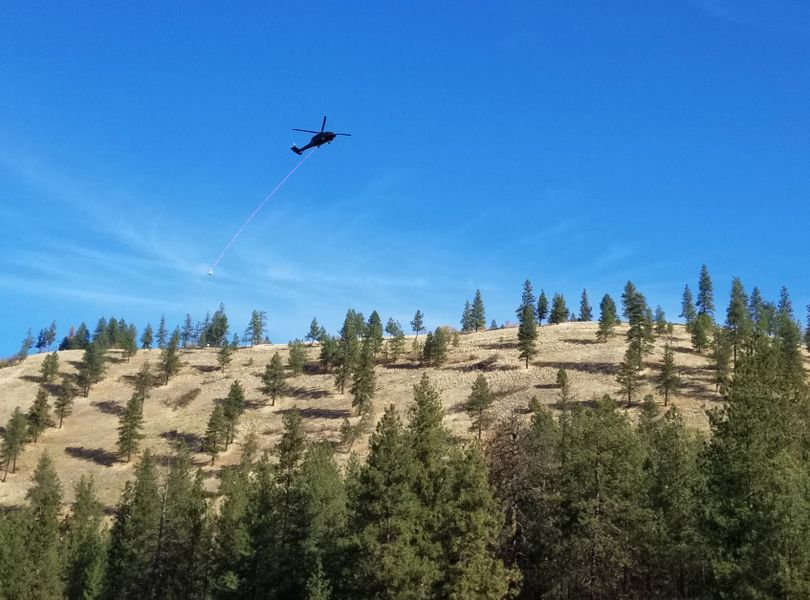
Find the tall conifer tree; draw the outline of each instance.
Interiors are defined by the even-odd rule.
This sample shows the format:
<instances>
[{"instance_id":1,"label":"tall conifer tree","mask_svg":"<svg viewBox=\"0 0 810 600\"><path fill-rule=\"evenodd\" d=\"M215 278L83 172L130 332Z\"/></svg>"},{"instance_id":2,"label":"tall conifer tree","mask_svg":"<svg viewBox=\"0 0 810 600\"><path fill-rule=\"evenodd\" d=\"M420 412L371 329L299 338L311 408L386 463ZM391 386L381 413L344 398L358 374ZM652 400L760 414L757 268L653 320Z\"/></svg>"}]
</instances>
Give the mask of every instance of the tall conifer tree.
<instances>
[{"instance_id":1,"label":"tall conifer tree","mask_svg":"<svg viewBox=\"0 0 810 600\"><path fill-rule=\"evenodd\" d=\"M542 321L548 316L549 305L547 297L543 289L542 288L540 294L538 298L537 309L537 319L538 325L542 325Z\"/></svg>"},{"instance_id":2,"label":"tall conifer tree","mask_svg":"<svg viewBox=\"0 0 810 600\"><path fill-rule=\"evenodd\" d=\"M271 360L267 365L261 379L263 384L261 390L264 395L270 396L271 400L271 406L274 406L277 398L285 393L287 386L283 363L279 354L275 352Z\"/></svg>"},{"instance_id":3,"label":"tall conifer tree","mask_svg":"<svg viewBox=\"0 0 810 600\"><path fill-rule=\"evenodd\" d=\"M579 313L579 321L585 322L589 322L593 319L593 315L591 306L589 302L587 293L586 289L583 289L581 297Z\"/></svg>"},{"instance_id":4,"label":"tall conifer tree","mask_svg":"<svg viewBox=\"0 0 810 600\"><path fill-rule=\"evenodd\" d=\"M532 305L525 305L521 317L521 322L518 331L518 342L520 350L519 358L525 360L525 366L528 370L529 362L537 353L536 347L537 331L537 326L534 319L534 311Z\"/></svg>"},{"instance_id":5,"label":"tall conifer tree","mask_svg":"<svg viewBox=\"0 0 810 600\"><path fill-rule=\"evenodd\" d=\"M30 515L30 526L28 544L28 549L30 564L33 569L28 592L30 598L55 599L63 598L62 564L59 521L62 497L62 487L50 458L45 451L38 461L32 477L32 484L27 493Z\"/></svg>"},{"instance_id":6,"label":"tall conifer tree","mask_svg":"<svg viewBox=\"0 0 810 600\"><path fill-rule=\"evenodd\" d=\"M713 285L706 266L704 263L701 269L698 287L698 292L696 304L698 315L707 315L713 317L715 308L714 304L713 289Z\"/></svg>"},{"instance_id":7,"label":"tall conifer tree","mask_svg":"<svg viewBox=\"0 0 810 600\"><path fill-rule=\"evenodd\" d=\"M599 325L596 336L599 342L606 342L612 333L618 320L616 304L608 294L605 294L600 303L600 312Z\"/></svg>"}]
</instances>

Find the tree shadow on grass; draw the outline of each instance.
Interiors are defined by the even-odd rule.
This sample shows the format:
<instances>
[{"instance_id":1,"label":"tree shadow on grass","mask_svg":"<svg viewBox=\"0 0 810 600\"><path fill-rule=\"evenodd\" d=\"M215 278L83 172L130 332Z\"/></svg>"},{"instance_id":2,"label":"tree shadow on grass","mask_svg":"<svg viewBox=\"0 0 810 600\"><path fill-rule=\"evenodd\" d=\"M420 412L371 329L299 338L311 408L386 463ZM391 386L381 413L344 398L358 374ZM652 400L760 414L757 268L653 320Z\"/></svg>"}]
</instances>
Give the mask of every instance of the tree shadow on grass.
<instances>
[{"instance_id":1,"label":"tree shadow on grass","mask_svg":"<svg viewBox=\"0 0 810 600\"><path fill-rule=\"evenodd\" d=\"M221 370L220 366L210 365L195 365L193 368L197 370L199 373L204 374L216 372Z\"/></svg>"},{"instance_id":2,"label":"tree shadow on grass","mask_svg":"<svg viewBox=\"0 0 810 600\"><path fill-rule=\"evenodd\" d=\"M533 387L537 389L549 390L552 389L559 389L559 385L555 383L541 383L539 384L535 384Z\"/></svg>"},{"instance_id":3,"label":"tree shadow on grass","mask_svg":"<svg viewBox=\"0 0 810 600\"><path fill-rule=\"evenodd\" d=\"M326 408L306 407L308 408L297 409L301 416L303 418L341 419L351 417L352 415L351 411L346 409L330 409ZM291 408L279 411L282 415L291 412L296 409Z\"/></svg>"},{"instance_id":4,"label":"tree shadow on grass","mask_svg":"<svg viewBox=\"0 0 810 600\"><path fill-rule=\"evenodd\" d=\"M486 372L509 371L514 371L520 368L518 365L510 364L498 364L500 356L497 352L483 359L468 365L460 365L447 367L450 370L454 370L462 372L482 371Z\"/></svg>"},{"instance_id":5,"label":"tree shadow on grass","mask_svg":"<svg viewBox=\"0 0 810 600\"><path fill-rule=\"evenodd\" d=\"M424 368L422 364L417 362L407 362L403 363L393 363L382 365L388 369L401 370L415 370L419 369Z\"/></svg>"},{"instance_id":6,"label":"tree shadow on grass","mask_svg":"<svg viewBox=\"0 0 810 600\"><path fill-rule=\"evenodd\" d=\"M567 343L579 345L594 345L599 343L597 339L568 338L564 338L560 341Z\"/></svg>"},{"instance_id":7,"label":"tree shadow on grass","mask_svg":"<svg viewBox=\"0 0 810 600\"><path fill-rule=\"evenodd\" d=\"M611 375L616 375L618 371L618 365L606 362L555 362L548 361L544 362L534 362L533 365L539 367L549 367L555 369L563 368L568 370L585 372L594 374Z\"/></svg>"},{"instance_id":8,"label":"tree shadow on grass","mask_svg":"<svg viewBox=\"0 0 810 600\"><path fill-rule=\"evenodd\" d=\"M105 400L107 401L97 401L91 402L91 405L97 408L102 413L116 416L120 416L125 412L125 408L119 404L113 401Z\"/></svg>"},{"instance_id":9,"label":"tree shadow on grass","mask_svg":"<svg viewBox=\"0 0 810 600\"><path fill-rule=\"evenodd\" d=\"M103 466L110 467L120 460L118 454L103 448L91 448L68 446L63 450L66 454L74 458L90 461Z\"/></svg>"},{"instance_id":10,"label":"tree shadow on grass","mask_svg":"<svg viewBox=\"0 0 810 600\"><path fill-rule=\"evenodd\" d=\"M330 392L320 389L313 389L301 387L290 387L287 391L287 395L294 398L305 399L307 400L324 398L330 395Z\"/></svg>"},{"instance_id":11,"label":"tree shadow on grass","mask_svg":"<svg viewBox=\"0 0 810 600\"><path fill-rule=\"evenodd\" d=\"M180 431L176 429L160 433L160 437L170 442L175 446L183 445L191 451L198 451L202 446L202 438L199 434Z\"/></svg>"},{"instance_id":12,"label":"tree shadow on grass","mask_svg":"<svg viewBox=\"0 0 810 600\"><path fill-rule=\"evenodd\" d=\"M693 348L692 348L677 346L674 347L670 346L674 353L691 354L691 355L700 354Z\"/></svg>"},{"instance_id":13,"label":"tree shadow on grass","mask_svg":"<svg viewBox=\"0 0 810 600\"><path fill-rule=\"evenodd\" d=\"M481 349L494 350L519 349L519 343L510 341L509 342L505 342L493 343L482 344L479 346Z\"/></svg>"}]
</instances>

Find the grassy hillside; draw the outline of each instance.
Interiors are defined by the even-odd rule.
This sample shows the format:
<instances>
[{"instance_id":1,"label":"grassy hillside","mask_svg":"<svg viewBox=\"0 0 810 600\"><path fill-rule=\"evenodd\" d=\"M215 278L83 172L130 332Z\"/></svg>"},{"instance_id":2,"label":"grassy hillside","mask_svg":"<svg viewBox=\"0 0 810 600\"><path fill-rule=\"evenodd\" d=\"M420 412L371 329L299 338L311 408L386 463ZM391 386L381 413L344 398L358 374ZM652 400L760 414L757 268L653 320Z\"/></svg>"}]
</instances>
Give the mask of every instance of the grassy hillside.
<instances>
[{"instance_id":1,"label":"grassy hillside","mask_svg":"<svg viewBox=\"0 0 810 600\"><path fill-rule=\"evenodd\" d=\"M624 327L608 343L596 343L596 323L568 323L540 328L537 359L526 370L518 358L517 329L496 330L461 335L459 347L451 349L447 363L438 368L424 368L407 357L392 365L377 367L377 391L374 401L376 419L386 404L393 403L403 408L412 400L412 387L426 370L442 393L446 425L460 437L468 436L469 419L461 407L477 374L484 372L497 395L496 415L523 414L532 395L542 403L553 406L557 400L556 373L561 366L567 369L576 399L585 403L605 393L617 395L616 370L624 355ZM141 448L149 447L159 456L167 458L176 440L184 440L197 452L214 401L225 396L232 381L239 380L245 388L249 407L241 419L237 441L211 468L207 454L195 454L195 461L211 475L207 480L212 489L216 484L215 472L222 466L239 460L239 442L248 431L256 432L262 449L277 444L283 411L298 406L310 437L337 442L344 417L354 419L350 393L340 394L334 388L334 376L314 368L319 348L307 349L313 367L300 376L289 379L290 392L272 407L259 391L259 376L276 350L286 361L287 345L265 345L237 350L226 373L219 370L214 349L182 351L183 369L165 386L155 387L144 408L145 436ZM61 429L48 428L37 443L28 443L18 463L17 473L0 486L0 505L22 504L36 460L44 450L51 454L70 501L74 483L83 472L94 474L101 501L113 507L124 482L131 476L132 464L121 462L116 454L118 416L132 393L132 377L146 360L156 365L160 350L141 351L128 363L111 350L106 377L92 388L88 397L77 397L73 411ZM673 341L683 386L672 402L678 406L687 422L696 428L707 429L706 409L719 404L706 357L695 353L682 326L676 326ZM40 384L39 369L45 354L28 357L22 364L0 370L0 424L4 424L17 404L26 412ZM637 400L654 391L650 380L660 369L664 340L657 341L654 353L647 358L646 383ZM74 373L82 351L59 352L60 373ZM350 451L365 453L368 434L361 435ZM350 454L345 451L338 456L345 460Z\"/></svg>"}]
</instances>

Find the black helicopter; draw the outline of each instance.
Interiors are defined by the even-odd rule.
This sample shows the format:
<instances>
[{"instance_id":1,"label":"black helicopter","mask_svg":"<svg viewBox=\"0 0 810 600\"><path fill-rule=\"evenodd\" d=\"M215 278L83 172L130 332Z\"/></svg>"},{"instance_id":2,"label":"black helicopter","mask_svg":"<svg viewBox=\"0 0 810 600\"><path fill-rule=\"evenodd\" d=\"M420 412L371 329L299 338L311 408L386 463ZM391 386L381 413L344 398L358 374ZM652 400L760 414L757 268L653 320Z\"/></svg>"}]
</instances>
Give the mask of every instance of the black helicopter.
<instances>
[{"instance_id":1,"label":"black helicopter","mask_svg":"<svg viewBox=\"0 0 810 600\"><path fill-rule=\"evenodd\" d=\"M322 146L320 145L331 143L336 136L352 136L348 133L337 133L329 131L324 131L327 118L324 115L321 132L316 131L293 128L293 131L300 131L314 134L309 143L299 149L294 143L291 147L291 150L300 156L306 149Z\"/></svg>"}]
</instances>

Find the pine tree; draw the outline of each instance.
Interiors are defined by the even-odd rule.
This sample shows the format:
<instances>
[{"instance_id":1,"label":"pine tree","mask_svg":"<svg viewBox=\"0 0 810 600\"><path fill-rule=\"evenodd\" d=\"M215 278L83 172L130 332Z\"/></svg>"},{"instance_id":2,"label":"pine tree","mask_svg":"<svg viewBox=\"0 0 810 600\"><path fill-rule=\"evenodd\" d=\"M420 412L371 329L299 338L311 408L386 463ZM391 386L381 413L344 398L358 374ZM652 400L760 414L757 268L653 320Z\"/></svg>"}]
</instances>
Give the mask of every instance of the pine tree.
<instances>
[{"instance_id":1,"label":"pine tree","mask_svg":"<svg viewBox=\"0 0 810 600\"><path fill-rule=\"evenodd\" d=\"M126 458L127 463L131 460L131 456L133 452L137 451L140 441L143 437L142 429L143 421L143 399L137 392L132 395L119 419L117 448L119 455Z\"/></svg>"},{"instance_id":2,"label":"pine tree","mask_svg":"<svg viewBox=\"0 0 810 600\"><path fill-rule=\"evenodd\" d=\"M336 463L331 445L323 442L308 445L300 467L297 485L305 511L308 516L306 536L303 546L307 549L306 553L308 572L312 573L321 564L326 581L339 582L345 559L344 552L346 548L345 538L347 514L347 501L345 485L339 468Z\"/></svg>"},{"instance_id":3,"label":"pine tree","mask_svg":"<svg viewBox=\"0 0 810 600\"><path fill-rule=\"evenodd\" d=\"M417 310L413 318L410 323L412 331L416 332L416 336L417 340L420 332L425 330L423 321L424 317L421 310Z\"/></svg>"},{"instance_id":4,"label":"pine tree","mask_svg":"<svg viewBox=\"0 0 810 600\"><path fill-rule=\"evenodd\" d=\"M534 319L534 313L533 306L526 305L521 316L521 323L518 330L518 342L520 350L519 358L524 360L528 370L529 362L537 353L536 344L537 334L537 326Z\"/></svg>"},{"instance_id":5,"label":"pine tree","mask_svg":"<svg viewBox=\"0 0 810 600\"><path fill-rule=\"evenodd\" d=\"M600 310L599 327L596 334L599 342L606 342L609 337L612 333L618 319L616 305L612 298L606 293L600 303Z\"/></svg>"},{"instance_id":6,"label":"pine tree","mask_svg":"<svg viewBox=\"0 0 810 600\"><path fill-rule=\"evenodd\" d=\"M462 317L460 321L461 326L461 330L464 334L473 330L472 306L469 301L470 300L466 300L463 308Z\"/></svg>"},{"instance_id":7,"label":"pine tree","mask_svg":"<svg viewBox=\"0 0 810 600\"><path fill-rule=\"evenodd\" d=\"M223 414L225 421L225 425L224 446L226 450L230 444L234 440L239 419L244 411L245 407L245 400L244 389L238 381L234 381L231 385L227 396L223 402Z\"/></svg>"},{"instance_id":8,"label":"pine tree","mask_svg":"<svg viewBox=\"0 0 810 600\"><path fill-rule=\"evenodd\" d=\"M710 316L706 314L702 314L697 316L691 328L691 338L693 347L697 352L701 352L709 346L710 336L714 326Z\"/></svg>"},{"instance_id":9,"label":"pine tree","mask_svg":"<svg viewBox=\"0 0 810 600\"><path fill-rule=\"evenodd\" d=\"M699 281L698 294L696 304L698 315L707 315L711 318L714 314L713 287L706 265L702 265Z\"/></svg>"},{"instance_id":10,"label":"pine tree","mask_svg":"<svg viewBox=\"0 0 810 600\"><path fill-rule=\"evenodd\" d=\"M623 312L629 326L627 337L628 346L633 346L632 354L637 357L639 370L642 368L641 361L644 355L652 351L654 338L653 331L652 314L644 296L637 290L632 282L628 281L622 294Z\"/></svg>"},{"instance_id":11,"label":"pine tree","mask_svg":"<svg viewBox=\"0 0 810 600\"><path fill-rule=\"evenodd\" d=\"M107 324L105 334L106 344L108 348L115 348L120 346L121 340L121 332L119 329L119 325L118 320L114 317L111 318Z\"/></svg>"},{"instance_id":12,"label":"pine tree","mask_svg":"<svg viewBox=\"0 0 810 600\"><path fill-rule=\"evenodd\" d=\"M27 510L17 510L13 511L4 511L0 516L0 581L2 585L0 593L4 599L30 598L31 581L33 568L28 552L30 524L30 516Z\"/></svg>"},{"instance_id":13,"label":"pine tree","mask_svg":"<svg viewBox=\"0 0 810 600\"><path fill-rule=\"evenodd\" d=\"M306 336L305 339L310 342L310 345L314 344L314 342L320 340L320 326L317 320L314 316L313 318L310 327L309 331Z\"/></svg>"},{"instance_id":14,"label":"pine tree","mask_svg":"<svg viewBox=\"0 0 810 600\"><path fill-rule=\"evenodd\" d=\"M63 419L71 414L73 406L74 399L77 395L78 391L71 381L67 376L63 376L61 384L59 388L54 406L56 415L59 420L59 429L62 425Z\"/></svg>"},{"instance_id":15,"label":"pine tree","mask_svg":"<svg viewBox=\"0 0 810 600\"><path fill-rule=\"evenodd\" d=\"M389 318L386 324L385 328L385 332L392 338L403 332L400 323L392 318Z\"/></svg>"},{"instance_id":16,"label":"pine tree","mask_svg":"<svg viewBox=\"0 0 810 600\"><path fill-rule=\"evenodd\" d=\"M2 433L2 444L0 444L0 461L2 461L4 471L3 480L5 483L9 469L13 475L16 471L16 463L17 459L22 452L28 432L28 424L27 419L18 406L16 406Z\"/></svg>"},{"instance_id":17,"label":"pine tree","mask_svg":"<svg viewBox=\"0 0 810 600\"><path fill-rule=\"evenodd\" d=\"M667 324L665 313L663 309L660 305L657 305L654 314L655 333L658 335L662 335L666 334L667 330L668 322Z\"/></svg>"},{"instance_id":18,"label":"pine tree","mask_svg":"<svg viewBox=\"0 0 810 600\"><path fill-rule=\"evenodd\" d=\"M336 365L338 361L338 341L332 336L327 334L321 337L320 340L321 346L319 354L319 361L322 366L324 371L328 372L332 366Z\"/></svg>"},{"instance_id":19,"label":"pine tree","mask_svg":"<svg viewBox=\"0 0 810 600\"><path fill-rule=\"evenodd\" d=\"M497 600L506 597L511 584L518 579L516 572L506 568L498 554L497 547L500 541L504 518L499 512L488 478L487 466L479 448L473 446L463 451L456 449L450 449L447 473L448 480L437 508L442 513L437 537L442 547L440 568L441 578L437 586L440 591L437 597L456 598L475 598Z\"/></svg>"},{"instance_id":20,"label":"pine tree","mask_svg":"<svg viewBox=\"0 0 810 600\"><path fill-rule=\"evenodd\" d=\"M49 383L53 381L58 374L59 368L59 358L57 353L54 352L47 355L43 360L40 371L42 378L45 383Z\"/></svg>"},{"instance_id":21,"label":"pine tree","mask_svg":"<svg viewBox=\"0 0 810 600\"><path fill-rule=\"evenodd\" d=\"M229 324L224 305L220 304L217 310L212 316L208 325L203 331L203 344L218 347L226 343L228 338Z\"/></svg>"},{"instance_id":22,"label":"pine tree","mask_svg":"<svg viewBox=\"0 0 810 600\"><path fill-rule=\"evenodd\" d=\"M568 321L569 317L569 312L565 302L564 298L561 294L555 293L552 299L551 310L549 317L549 324L559 324Z\"/></svg>"},{"instance_id":23,"label":"pine tree","mask_svg":"<svg viewBox=\"0 0 810 600\"><path fill-rule=\"evenodd\" d=\"M795 319L787 287L782 287L776 314L774 318L775 325L774 338L781 356L781 364L784 378L791 382L806 382L806 375L803 360L800 349L802 338L801 327Z\"/></svg>"},{"instance_id":24,"label":"pine tree","mask_svg":"<svg viewBox=\"0 0 810 600\"><path fill-rule=\"evenodd\" d=\"M217 361L222 371L225 372L226 368L229 366L232 361L232 357L235 351L234 346L230 344L223 344L219 349L217 353Z\"/></svg>"},{"instance_id":25,"label":"pine tree","mask_svg":"<svg viewBox=\"0 0 810 600\"><path fill-rule=\"evenodd\" d=\"M45 451L38 461L32 477L32 485L26 494L29 503L30 525L28 543L29 562L33 569L28 592L30 598L56 599L63 597L63 584L61 578L60 526L59 519L62 496L62 487L50 458Z\"/></svg>"},{"instance_id":26,"label":"pine tree","mask_svg":"<svg viewBox=\"0 0 810 600\"><path fill-rule=\"evenodd\" d=\"M634 344L628 344L624 359L620 365L617 380L620 385L620 392L627 398L627 407L630 408L634 394L641 386L641 372L643 365L639 347Z\"/></svg>"},{"instance_id":27,"label":"pine tree","mask_svg":"<svg viewBox=\"0 0 810 600\"><path fill-rule=\"evenodd\" d=\"M581 297L579 313L579 321L583 322L587 322L592 321L593 317L591 305L590 305L586 289L583 290Z\"/></svg>"},{"instance_id":28,"label":"pine tree","mask_svg":"<svg viewBox=\"0 0 810 600\"><path fill-rule=\"evenodd\" d=\"M78 384L82 391L84 396L87 397L91 386L100 381L105 374L106 370L104 352L104 348L94 342L88 345L85 350L81 361L78 368L77 379Z\"/></svg>"},{"instance_id":29,"label":"pine tree","mask_svg":"<svg viewBox=\"0 0 810 600\"><path fill-rule=\"evenodd\" d=\"M687 332L691 332L692 327L697 317L697 312L694 305L692 293L687 283L684 288L681 305L682 309L679 317L683 318L685 323Z\"/></svg>"},{"instance_id":30,"label":"pine tree","mask_svg":"<svg viewBox=\"0 0 810 600\"><path fill-rule=\"evenodd\" d=\"M180 340L181 340L182 348L186 349L193 337L194 331L194 327L191 315L187 314L184 321L181 331Z\"/></svg>"},{"instance_id":31,"label":"pine tree","mask_svg":"<svg viewBox=\"0 0 810 600\"><path fill-rule=\"evenodd\" d=\"M27 416L28 424L28 434L33 440L36 443L40 434L48 427L54 425L50 415L50 410L47 391L40 387Z\"/></svg>"},{"instance_id":32,"label":"pine tree","mask_svg":"<svg viewBox=\"0 0 810 600\"><path fill-rule=\"evenodd\" d=\"M266 312L264 311L253 310L251 314L250 322L248 327L247 336L251 343L251 346L262 343L264 337L264 333L267 325Z\"/></svg>"},{"instance_id":33,"label":"pine tree","mask_svg":"<svg viewBox=\"0 0 810 600\"><path fill-rule=\"evenodd\" d=\"M344 393L345 387L350 381L354 371L359 351L358 333L358 322L355 311L351 309L347 311L337 344L335 359L336 373L335 380L335 384L341 394Z\"/></svg>"},{"instance_id":34,"label":"pine tree","mask_svg":"<svg viewBox=\"0 0 810 600\"><path fill-rule=\"evenodd\" d=\"M151 324L148 322L141 336L142 349L151 349L153 342L153 332Z\"/></svg>"},{"instance_id":35,"label":"pine tree","mask_svg":"<svg viewBox=\"0 0 810 600\"><path fill-rule=\"evenodd\" d=\"M427 334L423 351L423 359L425 363L436 366L440 366L446 361L448 352L448 341L445 329L441 327L437 327L435 331Z\"/></svg>"},{"instance_id":36,"label":"pine tree","mask_svg":"<svg viewBox=\"0 0 810 600\"><path fill-rule=\"evenodd\" d=\"M704 538L707 544L712 572L709 591L714 597L736 597L742 589L747 598L783 597L806 594L810 569L810 551L804 533L810 524L805 491L810 480L806 468L807 416L807 400L805 384L786 377L780 345L763 336L757 336L738 358L736 373L729 387L727 402L723 408L710 414L711 435L701 460L707 479L703 494Z\"/></svg>"},{"instance_id":37,"label":"pine tree","mask_svg":"<svg viewBox=\"0 0 810 600\"><path fill-rule=\"evenodd\" d=\"M166 345L161 352L158 367L160 372L163 377L165 385L168 385L170 378L179 372L181 364L180 357L178 352L179 332L175 331L167 345Z\"/></svg>"},{"instance_id":38,"label":"pine tree","mask_svg":"<svg viewBox=\"0 0 810 600\"><path fill-rule=\"evenodd\" d=\"M766 315L766 304L758 287L755 286L752 291L749 302L748 307L749 316L754 328L755 332L760 335L764 333L768 330Z\"/></svg>"},{"instance_id":39,"label":"pine tree","mask_svg":"<svg viewBox=\"0 0 810 600\"><path fill-rule=\"evenodd\" d=\"M155 461L147 449L135 469L135 479L126 483L119 499L110 533L107 568L104 580L104 598L134 600L150 597L154 578L154 568L160 535L162 518L163 496L160 492Z\"/></svg>"},{"instance_id":40,"label":"pine tree","mask_svg":"<svg viewBox=\"0 0 810 600\"><path fill-rule=\"evenodd\" d=\"M373 343L369 337L364 342L362 347L357 365L353 374L353 381L351 389L352 397L352 405L356 410L358 415L363 415L368 414L371 410L376 387L374 367Z\"/></svg>"},{"instance_id":41,"label":"pine tree","mask_svg":"<svg viewBox=\"0 0 810 600\"><path fill-rule=\"evenodd\" d=\"M288 487L292 484L294 473L298 468L303 457L306 444L306 438L303 427L303 422L300 412L296 407L285 413L282 418L283 432L277 449L279 457L278 467L280 480L283 487Z\"/></svg>"},{"instance_id":42,"label":"pine tree","mask_svg":"<svg viewBox=\"0 0 810 600\"><path fill-rule=\"evenodd\" d=\"M561 367L557 372L556 383L559 389L558 396L559 404L562 410L564 411L568 410L570 404L574 399L571 388L571 384L566 369Z\"/></svg>"},{"instance_id":43,"label":"pine tree","mask_svg":"<svg viewBox=\"0 0 810 600\"><path fill-rule=\"evenodd\" d=\"M729 305L727 310L726 325L730 334L730 340L732 347L732 364L736 366L738 352L744 342L753 332L753 325L748 310L748 299L743 286L739 278L735 277L732 281L732 285Z\"/></svg>"},{"instance_id":44,"label":"pine tree","mask_svg":"<svg viewBox=\"0 0 810 600\"><path fill-rule=\"evenodd\" d=\"M219 404L215 404L209 419L202 445L202 450L211 456L211 465L213 465L221 449L224 445L227 437L227 423L222 406Z\"/></svg>"},{"instance_id":45,"label":"pine tree","mask_svg":"<svg viewBox=\"0 0 810 600\"><path fill-rule=\"evenodd\" d=\"M158 348L163 349L166 347L167 338L168 334L166 323L165 315L162 315L160 320L159 325L156 336L156 340L158 345Z\"/></svg>"},{"instance_id":46,"label":"pine tree","mask_svg":"<svg viewBox=\"0 0 810 600\"><path fill-rule=\"evenodd\" d=\"M649 396L641 411L637 432L646 458L644 462L643 506L652 518L650 525L636 542L646 555L639 574L648 597L685 598L699 597L705 588L708 559L700 530L705 492L703 478L699 467L700 461L699 452L703 444L702 438L687 428L675 407L670 408L662 417L658 417L656 408Z\"/></svg>"},{"instance_id":47,"label":"pine tree","mask_svg":"<svg viewBox=\"0 0 810 600\"><path fill-rule=\"evenodd\" d=\"M543 289L541 289L537 305L537 319L538 325L542 325L542 321L548 316L549 305L547 297Z\"/></svg>"},{"instance_id":48,"label":"pine tree","mask_svg":"<svg viewBox=\"0 0 810 600\"><path fill-rule=\"evenodd\" d=\"M530 280L528 279L524 281L522 290L521 303L516 309L515 313L519 320L522 318L524 307L528 305L532 306L533 313L536 300L534 295L533 288Z\"/></svg>"},{"instance_id":49,"label":"pine tree","mask_svg":"<svg viewBox=\"0 0 810 600\"><path fill-rule=\"evenodd\" d=\"M352 548L355 575L349 597L420 597L420 591L429 590L439 577L438 566L418 550L419 539L423 539L425 526L419 500L413 487L416 465L414 455L393 405L387 408L369 442L369 454L365 464L352 475L349 485L349 530L354 532Z\"/></svg>"},{"instance_id":50,"label":"pine tree","mask_svg":"<svg viewBox=\"0 0 810 600\"><path fill-rule=\"evenodd\" d=\"M79 349L83 350L89 345L90 341L90 333L85 323L81 322L76 331L71 347L71 349Z\"/></svg>"},{"instance_id":51,"label":"pine tree","mask_svg":"<svg viewBox=\"0 0 810 600\"><path fill-rule=\"evenodd\" d=\"M715 392L724 392L731 375L731 363L733 356L733 344L730 331L719 327L714 327L709 356L714 373Z\"/></svg>"},{"instance_id":52,"label":"pine tree","mask_svg":"<svg viewBox=\"0 0 810 600\"><path fill-rule=\"evenodd\" d=\"M287 348L289 348L289 354L287 357L287 368L292 372L293 376L301 375L304 371L307 361L307 352L303 342L300 340L294 340L287 343Z\"/></svg>"},{"instance_id":53,"label":"pine tree","mask_svg":"<svg viewBox=\"0 0 810 600\"><path fill-rule=\"evenodd\" d=\"M23 362L27 357L31 349L34 345L34 340L31 333L30 327L27 332L26 336L21 343L21 347L16 356L18 362Z\"/></svg>"},{"instance_id":54,"label":"pine tree","mask_svg":"<svg viewBox=\"0 0 810 600\"><path fill-rule=\"evenodd\" d=\"M45 335L45 347L49 349L56 340L57 328L56 323L57 322L53 321L46 330Z\"/></svg>"},{"instance_id":55,"label":"pine tree","mask_svg":"<svg viewBox=\"0 0 810 600\"><path fill-rule=\"evenodd\" d=\"M369 340L371 346L372 354L375 359L380 353L382 349L384 340L384 332L382 322L378 312L375 309L371 314L366 325L363 338Z\"/></svg>"},{"instance_id":56,"label":"pine tree","mask_svg":"<svg viewBox=\"0 0 810 600\"><path fill-rule=\"evenodd\" d=\"M329 600L332 596L332 590L323 570L321 563L318 562L315 570L307 581L306 594L306 600Z\"/></svg>"},{"instance_id":57,"label":"pine tree","mask_svg":"<svg viewBox=\"0 0 810 600\"><path fill-rule=\"evenodd\" d=\"M245 587L244 577L246 573L252 550L247 515L251 478L255 456L255 438L249 437L244 445L240 461L234 468L223 471L219 489L222 499L217 516L214 521L214 541L212 551L212 569L211 586L214 598L237 598L237 592Z\"/></svg>"},{"instance_id":58,"label":"pine tree","mask_svg":"<svg viewBox=\"0 0 810 600\"><path fill-rule=\"evenodd\" d=\"M122 345L123 353L128 363L133 355L134 356L137 352L137 331L134 324L130 324L127 328L122 341Z\"/></svg>"},{"instance_id":59,"label":"pine tree","mask_svg":"<svg viewBox=\"0 0 810 600\"><path fill-rule=\"evenodd\" d=\"M103 534L103 506L96 496L93 476L82 475L74 489L74 500L71 507L71 511L65 521L65 539L64 546L65 568L65 597L71 600L88 600L100 597L100 587L105 565L106 546Z\"/></svg>"},{"instance_id":60,"label":"pine tree","mask_svg":"<svg viewBox=\"0 0 810 600\"><path fill-rule=\"evenodd\" d=\"M471 310L471 316L473 329L477 332L481 329L484 329L486 324L486 317L485 308L480 290L477 289L475 295Z\"/></svg>"},{"instance_id":61,"label":"pine tree","mask_svg":"<svg viewBox=\"0 0 810 600\"><path fill-rule=\"evenodd\" d=\"M477 432L477 436L480 441L482 435L482 431L492 424L493 418L489 411L494 401L494 396L484 375L480 373L473 383L471 392L464 407L471 421L470 431Z\"/></svg>"},{"instance_id":62,"label":"pine tree","mask_svg":"<svg viewBox=\"0 0 810 600\"><path fill-rule=\"evenodd\" d=\"M285 393L288 387L286 382L284 368L280 355L276 351L270 362L266 366L265 370L261 378L263 384L261 390L263 394L271 397L271 406L274 406L277 398Z\"/></svg>"},{"instance_id":63,"label":"pine tree","mask_svg":"<svg viewBox=\"0 0 810 600\"><path fill-rule=\"evenodd\" d=\"M663 363L661 372L656 379L656 387L664 396L664 406L667 407L669 395L675 392L680 384L680 378L678 375L675 363L674 352L668 343L664 348Z\"/></svg>"},{"instance_id":64,"label":"pine tree","mask_svg":"<svg viewBox=\"0 0 810 600\"><path fill-rule=\"evenodd\" d=\"M392 363L395 363L403 352L405 347L405 337L404 332L400 331L394 334L388 341L388 355Z\"/></svg>"}]
</instances>

